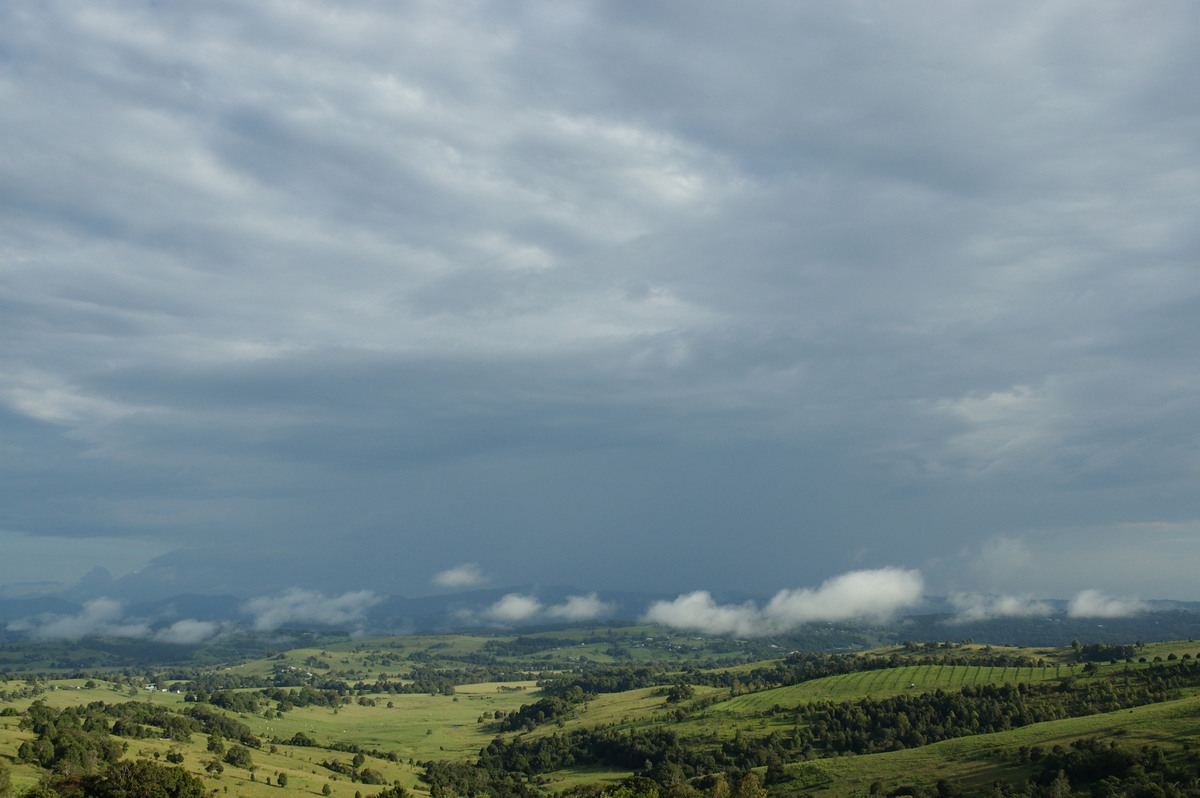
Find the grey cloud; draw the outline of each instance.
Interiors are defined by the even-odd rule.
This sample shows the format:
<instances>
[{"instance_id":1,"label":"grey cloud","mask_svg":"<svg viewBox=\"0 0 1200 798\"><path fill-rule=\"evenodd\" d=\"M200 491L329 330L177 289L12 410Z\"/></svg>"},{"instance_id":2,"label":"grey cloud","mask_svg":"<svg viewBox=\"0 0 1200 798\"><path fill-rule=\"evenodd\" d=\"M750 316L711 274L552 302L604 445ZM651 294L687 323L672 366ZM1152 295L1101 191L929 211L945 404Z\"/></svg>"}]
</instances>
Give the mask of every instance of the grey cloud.
<instances>
[{"instance_id":1,"label":"grey cloud","mask_svg":"<svg viewBox=\"0 0 1200 798\"><path fill-rule=\"evenodd\" d=\"M242 609L247 614L253 616L253 627L259 631L270 631L288 624L305 624L346 625L362 622L368 609L382 601L382 597L370 591L356 591L334 596L327 596L321 592L292 588L278 595L258 597L245 602Z\"/></svg>"},{"instance_id":2,"label":"grey cloud","mask_svg":"<svg viewBox=\"0 0 1200 798\"><path fill-rule=\"evenodd\" d=\"M29 631L34 638L52 640L77 640L85 637L102 636L137 638L148 637L151 628L144 622L125 618L122 603L106 598L96 598L86 603L79 614L71 616L61 616L22 622L11 628L18 631Z\"/></svg>"},{"instance_id":3,"label":"grey cloud","mask_svg":"<svg viewBox=\"0 0 1200 798\"><path fill-rule=\"evenodd\" d=\"M0 10L0 83L6 99L0 191L4 284L0 288L0 469L5 527L31 534L153 539L164 546L245 543L244 565L221 573L219 552L149 568L143 578L190 568L195 583L254 571L287 539L291 565L329 592L356 585L351 554L326 556L328 529L404 558L402 579L423 585L446 558L433 538L476 547L524 581L574 562L543 543L567 528L598 564L597 584L658 574L597 542L605 537L666 556L697 540L710 552L735 533L781 555L767 567L769 590L823 576L863 563L932 561L949 534L973 549L989 538L1107 523L1181 523L1198 517L1194 368L1197 169L1194 21L1186 11L1026 3L1000 11L981 5L906 8L669 3L656 6L483 4L471 10L382 4L178 5L49 1ZM715 567L687 555L672 590L709 582ZM758 565L734 556L719 576L732 588L762 576ZM373 589L388 583L387 566L374 564ZM537 545L538 563L510 553ZM924 566L931 583L955 578Z\"/></svg>"},{"instance_id":4,"label":"grey cloud","mask_svg":"<svg viewBox=\"0 0 1200 798\"><path fill-rule=\"evenodd\" d=\"M195 645L209 641L226 631L227 624L191 619L182 619L154 630L149 620L128 617L122 602L102 596L86 602L77 615L30 618L10 623L8 627L11 631L28 632L34 639L51 640L77 640L90 637L105 637L147 639L178 645Z\"/></svg>"}]
</instances>

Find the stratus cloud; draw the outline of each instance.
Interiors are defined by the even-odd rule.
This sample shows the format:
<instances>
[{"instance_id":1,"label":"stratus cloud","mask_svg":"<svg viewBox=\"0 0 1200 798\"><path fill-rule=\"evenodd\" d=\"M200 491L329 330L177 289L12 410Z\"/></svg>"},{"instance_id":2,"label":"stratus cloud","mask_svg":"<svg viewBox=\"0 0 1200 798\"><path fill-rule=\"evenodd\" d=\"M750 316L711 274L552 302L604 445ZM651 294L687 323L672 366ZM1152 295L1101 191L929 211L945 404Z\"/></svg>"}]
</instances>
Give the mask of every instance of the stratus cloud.
<instances>
[{"instance_id":1,"label":"stratus cloud","mask_svg":"<svg viewBox=\"0 0 1200 798\"><path fill-rule=\"evenodd\" d=\"M990 595L975 593L956 593L949 596L949 601L956 611L953 621L962 622L1002 618L1045 616L1054 613L1053 607L1046 602L1027 597L1004 595Z\"/></svg>"},{"instance_id":2,"label":"stratus cloud","mask_svg":"<svg viewBox=\"0 0 1200 798\"><path fill-rule=\"evenodd\" d=\"M924 581L918 571L893 568L849 572L829 579L817 589L784 590L775 595L764 610L767 620L784 631L812 621L839 621L854 618L887 618L901 608L914 605L920 601L924 588Z\"/></svg>"},{"instance_id":3,"label":"stratus cloud","mask_svg":"<svg viewBox=\"0 0 1200 798\"><path fill-rule=\"evenodd\" d=\"M511 593L504 596L485 610L483 614L487 619L504 623L517 623L529 621L536 618L545 617L575 622L595 619L610 613L613 608L611 604L601 601L596 593L568 596L563 603L547 606L534 596Z\"/></svg>"},{"instance_id":4,"label":"stratus cloud","mask_svg":"<svg viewBox=\"0 0 1200 798\"><path fill-rule=\"evenodd\" d=\"M270 631L291 623L316 623L330 625L353 625L362 621L367 610L381 601L382 597L371 591L348 592L339 596L329 597L321 593L297 588L292 588L279 595L259 597L248 601L242 605L243 612L254 616L253 627L259 631Z\"/></svg>"},{"instance_id":5,"label":"stratus cloud","mask_svg":"<svg viewBox=\"0 0 1200 798\"><path fill-rule=\"evenodd\" d=\"M153 638L158 641L180 645L196 645L208 641L224 630L223 626L213 622L185 619L176 622L154 633Z\"/></svg>"},{"instance_id":6,"label":"stratus cloud","mask_svg":"<svg viewBox=\"0 0 1200 798\"><path fill-rule=\"evenodd\" d=\"M574 622L590 620L610 614L613 608L612 604L601 601L596 593L592 593L585 595L577 595L569 596L564 603L547 608L546 614L552 617Z\"/></svg>"},{"instance_id":7,"label":"stratus cloud","mask_svg":"<svg viewBox=\"0 0 1200 798\"><path fill-rule=\"evenodd\" d=\"M490 619L507 623L514 623L528 620L543 612L543 606L539 600L531 596L511 593L504 596L488 608L484 614Z\"/></svg>"},{"instance_id":8,"label":"stratus cloud","mask_svg":"<svg viewBox=\"0 0 1200 798\"><path fill-rule=\"evenodd\" d=\"M701 590L682 595L671 601L654 602L642 617L644 622L682 629L702 630L712 634L746 637L761 633L761 615L753 603L738 605L718 605L709 592Z\"/></svg>"},{"instance_id":9,"label":"stratus cloud","mask_svg":"<svg viewBox=\"0 0 1200 798\"><path fill-rule=\"evenodd\" d=\"M42 623L28 623L23 626L36 638L50 640L73 640L95 636L141 638L149 635L150 628L145 622L125 620L121 602L102 597L87 602L78 615L54 617Z\"/></svg>"},{"instance_id":10,"label":"stratus cloud","mask_svg":"<svg viewBox=\"0 0 1200 798\"><path fill-rule=\"evenodd\" d=\"M448 588L458 588L475 586L483 584L487 581L479 566L474 563L464 563L436 574L431 581L438 586Z\"/></svg>"},{"instance_id":11,"label":"stratus cloud","mask_svg":"<svg viewBox=\"0 0 1200 798\"><path fill-rule=\"evenodd\" d=\"M1135 598L1118 598L1110 597L1098 590L1088 589L1078 593L1069 603L1067 613L1071 617L1104 618L1116 618L1129 617L1146 611L1150 608L1147 603Z\"/></svg>"},{"instance_id":12,"label":"stratus cloud","mask_svg":"<svg viewBox=\"0 0 1200 798\"><path fill-rule=\"evenodd\" d=\"M715 634L750 636L787 632L809 622L840 621L856 618L886 618L902 608L920 602L925 583L918 571L893 568L850 572L829 579L817 589L780 590L761 611L751 602L738 605L718 605L707 591L698 591L667 601L652 603L643 617L643 621L677 628L700 630Z\"/></svg>"}]
</instances>

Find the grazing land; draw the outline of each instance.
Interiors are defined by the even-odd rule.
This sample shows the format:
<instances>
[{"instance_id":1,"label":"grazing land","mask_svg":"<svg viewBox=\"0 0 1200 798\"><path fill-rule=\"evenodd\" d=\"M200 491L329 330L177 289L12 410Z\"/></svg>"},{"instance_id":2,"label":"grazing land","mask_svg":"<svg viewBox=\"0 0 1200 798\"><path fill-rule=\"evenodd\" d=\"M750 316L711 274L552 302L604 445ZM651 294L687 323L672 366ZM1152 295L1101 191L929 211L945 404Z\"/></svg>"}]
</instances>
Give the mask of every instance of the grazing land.
<instances>
[{"instance_id":1,"label":"grazing land","mask_svg":"<svg viewBox=\"0 0 1200 798\"><path fill-rule=\"evenodd\" d=\"M123 767L142 762L144 783L171 783L162 794L272 796L293 793L340 796L534 796L547 794L735 798L801 795L1040 795L1195 794L1200 726L1200 645L1191 641L1023 648L934 641L843 653L784 651L763 659L763 644L637 628L544 631L533 635L438 635L360 639L304 634L295 647L248 646L248 655L211 665L212 652L176 653L172 664L119 666L119 652L96 640L83 651L88 667L68 659L81 651L30 646L31 669L8 668L0 684L0 782L10 795L43 798L114 794Z\"/></svg>"}]
</instances>

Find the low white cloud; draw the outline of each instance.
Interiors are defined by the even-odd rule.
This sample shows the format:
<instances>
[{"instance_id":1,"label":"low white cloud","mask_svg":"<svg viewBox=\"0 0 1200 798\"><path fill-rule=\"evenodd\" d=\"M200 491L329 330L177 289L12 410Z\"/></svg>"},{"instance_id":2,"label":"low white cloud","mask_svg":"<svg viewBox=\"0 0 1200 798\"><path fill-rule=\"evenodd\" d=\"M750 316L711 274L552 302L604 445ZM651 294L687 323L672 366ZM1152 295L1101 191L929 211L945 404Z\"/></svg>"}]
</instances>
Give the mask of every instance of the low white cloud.
<instances>
[{"instance_id":1,"label":"low white cloud","mask_svg":"<svg viewBox=\"0 0 1200 798\"><path fill-rule=\"evenodd\" d=\"M1119 598L1111 597L1096 589L1087 589L1078 593L1069 603L1067 613L1071 617L1104 618L1116 618L1129 617L1147 611L1150 606L1137 598Z\"/></svg>"},{"instance_id":2,"label":"low white cloud","mask_svg":"<svg viewBox=\"0 0 1200 798\"><path fill-rule=\"evenodd\" d=\"M780 590L762 610L751 602L737 605L718 605L707 591L698 591L680 596L672 601L662 601L651 604L642 620L675 628L700 630L715 634L750 636L788 632L806 623L867 618L886 618L903 608L917 604L922 598L924 582L918 571L895 568L851 572L831 578L815 589Z\"/></svg>"},{"instance_id":3,"label":"low white cloud","mask_svg":"<svg viewBox=\"0 0 1200 798\"><path fill-rule=\"evenodd\" d=\"M544 608L540 601L533 596L511 593L504 596L492 605L485 611L485 615L492 620L508 623L514 623L528 620L540 614Z\"/></svg>"},{"instance_id":4,"label":"low white cloud","mask_svg":"<svg viewBox=\"0 0 1200 798\"><path fill-rule=\"evenodd\" d=\"M596 593L568 596L562 604L546 605L534 596L510 592L484 610L483 616L490 621L510 624L526 622L536 619L550 618L574 622L590 620L610 614L614 608L611 604L601 601Z\"/></svg>"},{"instance_id":5,"label":"low white cloud","mask_svg":"<svg viewBox=\"0 0 1200 798\"><path fill-rule=\"evenodd\" d=\"M154 633L154 639L161 642L183 645L195 645L206 642L216 636L223 631L223 626L214 622L185 619L176 622Z\"/></svg>"},{"instance_id":6,"label":"low white cloud","mask_svg":"<svg viewBox=\"0 0 1200 798\"><path fill-rule=\"evenodd\" d=\"M487 579L483 574L479 566L474 563L464 563L436 574L431 581L438 586L446 588L459 588L476 586L486 583Z\"/></svg>"},{"instance_id":7,"label":"low white cloud","mask_svg":"<svg viewBox=\"0 0 1200 798\"><path fill-rule=\"evenodd\" d=\"M126 618L122 603L106 597L100 597L87 602L78 614L64 616L48 615L15 621L6 626L9 631L29 633L34 639L51 640L76 640L88 637L148 638L161 642L185 645L196 645L210 640L226 630L228 624L190 619L180 620L153 632L150 624L143 620Z\"/></svg>"},{"instance_id":8,"label":"low white cloud","mask_svg":"<svg viewBox=\"0 0 1200 798\"><path fill-rule=\"evenodd\" d=\"M331 597L318 592L292 588L279 595L259 597L248 601L242 606L242 611L254 616L253 627L259 631L270 631L287 624L302 623L316 623L330 625L353 625L362 621L367 610L381 601L382 597L371 591L357 591Z\"/></svg>"},{"instance_id":9,"label":"low white cloud","mask_svg":"<svg viewBox=\"0 0 1200 798\"><path fill-rule=\"evenodd\" d=\"M682 595L671 601L659 601L651 605L643 616L644 622L682 629L702 630L712 634L746 637L761 634L761 615L753 603L738 605L718 605L709 592L701 590Z\"/></svg>"},{"instance_id":10,"label":"low white cloud","mask_svg":"<svg viewBox=\"0 0 1200 798\"><path fill-rule=\"evenodd\" d=\"M574 622L590 620L608 615L612 612L613 608L611 604L601 601L596 593L584 595L574 595L567 597L564 603L547 607L546 614L552 617Z\"/></svg>"},{"instance_id":11,"label":"low white cloud","mask_svg":"<svg viewBox=\"0 0 1200 798\"><path fill-rule=\"evenodd\" d=\"M145 622L125 620L121 603L103 596L87 602L78 615L52 617L40 623L27 622L25 627L35 639L72 640L95 636L141 638L149 635L150 628Z\"/></svg>"},{"instance_id":12,"label":"low white cloud","mask_svg":"<svg viewBox=\"0 0 1200 798\"><path fill-rule=\"evenodd\" d=\"M768 603L764 613L770 624L783 631L814 621L838 621L856 618L887 618L900 609L920 603L925 584L919 572L897 568L883 569L854 571L831 578L816 589L783 590Z\"/></svg>"},{"instance_id":13,"label":"low white cloud","mask_svg":"<svg viewBox=\"0 0 1200 798\"><path fill-rule=\"evenodd\" d=\"M995 618L1008 618L1046 616L1053 613L1054 609L1049 603L1024 596L994 595L975 593L954 593L949 598L949 602L955 609L956 613L953 620L957 622L977 621Z\"/></svg>"}]
</instances>

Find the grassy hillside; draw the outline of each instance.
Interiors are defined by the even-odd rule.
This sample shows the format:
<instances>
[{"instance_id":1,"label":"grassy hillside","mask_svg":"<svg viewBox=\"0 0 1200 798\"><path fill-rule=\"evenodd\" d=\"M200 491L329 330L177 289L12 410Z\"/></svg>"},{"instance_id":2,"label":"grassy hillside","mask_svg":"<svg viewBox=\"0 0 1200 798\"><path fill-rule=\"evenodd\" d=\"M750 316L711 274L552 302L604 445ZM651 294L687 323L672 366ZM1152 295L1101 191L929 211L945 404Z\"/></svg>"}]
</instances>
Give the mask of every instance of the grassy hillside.
<instances>
[{"instance_id":1,"label":"grassy hillside","mask_svg":"<svg viewBox=\"0 0 1200 798\"><path fill-rule=\"evenodd\" d=\"M909 784L932 790L939 779L949 779L984 792L997 779L1016 781L1029 777L1035 768L1018 760L1021 747L1066 745L1079 738L1096 737L1130 747L1161 746L1173 760L1191 758L1200 740L1200 717L1193 696L1169 702L1092 716L1060 720L997 733L949 740L915 749L862 756L823 759L787 766L789 779L787 790L822 796L866 795L877 781L885 794Z\"/></svg>"},{"instance_id":2,"label":"grassy hillside","mask_svg":"<svg viewBox=\"0 0 1200 798\"><path fill-rule=\"evenodd\" d=\"M213 790L262 797L290 792L372 795L383 787L351 780L369 770L378 780L428 792L419 777L429 761L472 762L497 737L516 745L562 745L569 735L610 734L616 739L672 740L686 756L658 761L654 752L626 767L591 758L582 748L567 766L539 767L534 759L516 780L554 790L619 780L654 760L649 774L657 778L692 777L706 757L723 768L748 768L771 780L775 794L856 795L914 785L928 788L947 778L969 791L984 791L997 779L1021 782L1037 770L1020 752L1095 736L1133 747L1161 745L1169 761L1185 762L1200 739L1200 713L1195 709L1200 679L1163 686L1148 678L1154 674L1185 674L1200 654L1200 644L1188 641L1139 646L1134 657L1085 664L1077 648L1023 649L946 643L894 646L854 655L804 655L721 667L721 656L739 657L736 642L661 638L641 628L616 639L601 629L527 636L436 636L329 641L208 669L81 674L76 678L10 676L0 683L0 757L10 765L17 794L47 776L47 770L22 759L21 746L37 739L32 729L19 727L22 714L37 700L57 710L131 703L185 715L223 694L246 696L240 710L209 709L245 726L262 744L251 749L252 767L229 765L213 773L212 735L199 731L175 740L151 724L146 737L124 737L127 758L175 759ZM1132 701L1118 710L1032 723L1003 731L986 730L901 750L846 756L800 739L829 718L826 707L862 706L865 713L925 695L978 694L987 687L1032 706L1079 693L1081 702ZM598 673L639 685L610 692L566 691L572 677ZM466 680L484 671L560 676L568 681L542 691L533 679ZM309 687L325 704L287 706L267 694L272 690L295 690ZM655 658L631 659L621 649L639 639ZM435 691L405 692L431 673L444 680ZM546 712L526 717L524 707L548 701ZM312 744L292 745L298 734ZM151 682L170 689L147 690Z\"/></svg>"}]
</instances>

